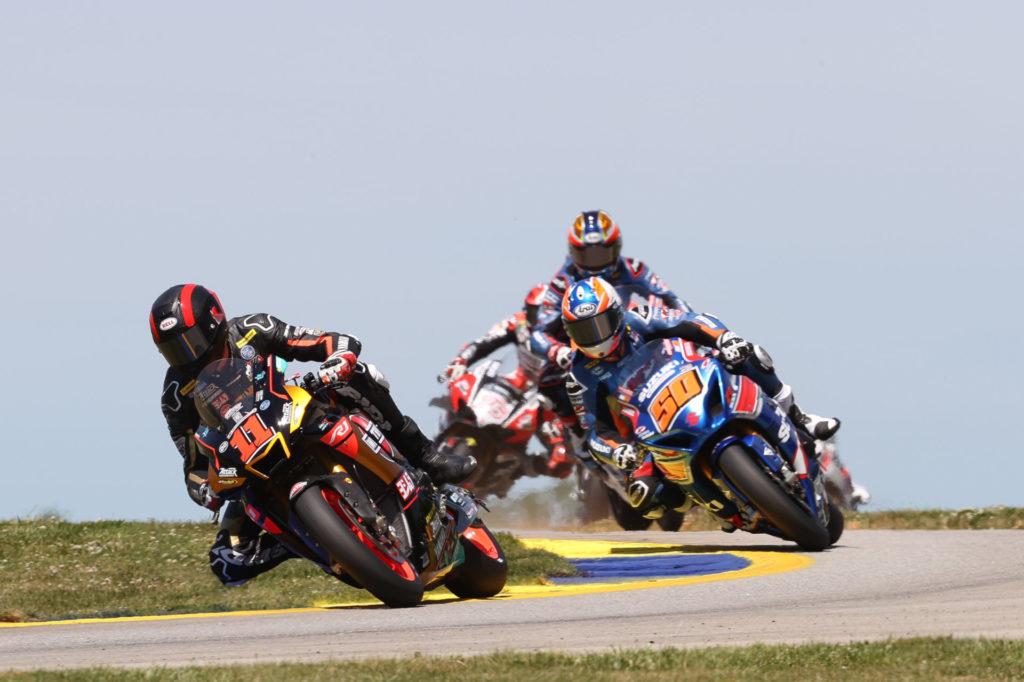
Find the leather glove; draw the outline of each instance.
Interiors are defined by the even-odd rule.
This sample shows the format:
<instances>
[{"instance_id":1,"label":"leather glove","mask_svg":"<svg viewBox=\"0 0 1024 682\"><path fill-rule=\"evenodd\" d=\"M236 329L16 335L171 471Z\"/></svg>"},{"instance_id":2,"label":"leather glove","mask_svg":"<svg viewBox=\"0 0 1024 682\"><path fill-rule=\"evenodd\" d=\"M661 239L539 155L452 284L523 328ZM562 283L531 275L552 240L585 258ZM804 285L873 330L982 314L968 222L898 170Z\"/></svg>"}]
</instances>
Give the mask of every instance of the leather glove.
<instances>
[{"instance_id":1,"label":"leather glove","mask_svg":"<svg viewBox=\"0 0 1024 682\"><path fill-rule=\"evenodd\" d=\"M569 369L572 364L573 351L570 347L563 345L557 345L548 350L548 358L560 368L564 370Z\"/></svg>"},{"instance_id":2,"label":"leather glove","mask_svg":"<svg viewBox=\"0 0 1024 682\"><path fill-rule=\"evenodd\" d=\"M466 362L461 358L455 358L447 366L442 375L443 378L449 381L455 381L464 375L467 370Z\"/></svg>"},{"instance_id":3,"label":"leather glove","mask_svg":"<svg viewBox=\"0 0 1024 682\"><path fill-rule=\"evenodd\" d=\"M350 378L355 368L357 360L356 355L350 351L337 351L328 357L321 365L318 371L318 377L325 386L331 386L347 382Z\"/></svg>"},{"instance_id":4,"label":"leather glove","mask_svg":"<svg viewBox=\"0 0 1024 682\"><path fill-rule=\"evenodd\" d=\"M738 364L752 354L754 349L753 345L734 332L730 331L726 331L718 337L716 343L717 347L726 363L732 365Z\"/></svg>"},{"instance_id":5,"label":"leather glove","mask_svg":"<svg viewBox=\"0 0 1024 682\"><path fill-rule=\"evenodd\" d=\"M635 468L639 460L639 452L635 445L631 443L627 443L618 446L613 450L612 459L615 464L618 468L626 470Z\"/></svg>"}]
</instances>

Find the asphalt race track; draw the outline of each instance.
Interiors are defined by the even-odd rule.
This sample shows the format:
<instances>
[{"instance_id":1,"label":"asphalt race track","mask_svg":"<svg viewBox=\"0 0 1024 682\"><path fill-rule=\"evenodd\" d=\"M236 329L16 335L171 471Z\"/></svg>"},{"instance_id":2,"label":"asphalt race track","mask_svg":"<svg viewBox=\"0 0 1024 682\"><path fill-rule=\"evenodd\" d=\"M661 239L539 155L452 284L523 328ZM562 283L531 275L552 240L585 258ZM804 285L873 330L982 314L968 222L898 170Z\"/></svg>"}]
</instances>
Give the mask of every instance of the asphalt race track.
<instances>
[{"instance_id":1,"label":"asphalt race track","mask_svg":"<svg viewBox=\"0 0 1024 682\"><path fill-rule=\"evenodd\" d=\"M847 531L835 548L819 554L797 552L792 544L743 533L544 533L544 537L670 545L675 552L699 562L701 555L753 557L748 568L666 580L639 578L626 585L538 588L492 600L463 602L447 599L447 592L439 589L434 600L414 609L390 610L383 607L346 607L249 614L212 615L54 624L0 626L0 670L110 665L140 667L384 657L472 654L503 650L599 651L612 648L691 647L760 642L853 641L936 635L1024 639L1024 531ZM541 537L523 532L520 537Z\"/></svg>"}]
</instances>

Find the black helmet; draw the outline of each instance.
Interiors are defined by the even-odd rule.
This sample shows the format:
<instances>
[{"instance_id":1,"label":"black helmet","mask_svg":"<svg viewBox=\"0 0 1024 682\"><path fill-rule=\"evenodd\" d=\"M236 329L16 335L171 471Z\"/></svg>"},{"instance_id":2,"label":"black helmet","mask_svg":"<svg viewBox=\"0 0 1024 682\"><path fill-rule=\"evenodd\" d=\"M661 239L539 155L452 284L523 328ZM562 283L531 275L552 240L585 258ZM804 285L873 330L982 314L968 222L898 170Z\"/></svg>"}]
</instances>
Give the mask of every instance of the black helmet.
<instances>
[{"instance_id":1,"label":"black helmet","mask_svg":"<svg viewBox=\"0 0 1024 682\"><path fill-rule=\"evenodd\" d=\"M217 352L224 347L226 336L226 323L224 311L216 294L199 284L174 285L158 297L151 308L150 327L157 348L171 366L177 369L198 369L208 360L212 360L211 351Z\"/></svg>"}]
</instances>

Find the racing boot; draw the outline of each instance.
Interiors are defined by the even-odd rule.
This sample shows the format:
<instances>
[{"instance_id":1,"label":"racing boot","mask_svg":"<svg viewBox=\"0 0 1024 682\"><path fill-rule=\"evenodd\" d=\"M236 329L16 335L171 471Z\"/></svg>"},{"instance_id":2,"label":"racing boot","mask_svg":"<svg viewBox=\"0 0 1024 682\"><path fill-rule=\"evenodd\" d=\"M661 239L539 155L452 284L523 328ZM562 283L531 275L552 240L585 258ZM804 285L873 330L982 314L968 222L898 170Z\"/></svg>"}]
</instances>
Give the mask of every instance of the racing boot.
<instances>
[{"instance_id":1,"label":"racing boot","mask_svg":"<svg viewBox=\"0 0 1024 682\"><path fill-rule=\"evenodd\" d=\"M794 404L789 408L788 415L795 424L806 431L813 437L818 440L825 440L832 437L838 430L841 424L840 420L836 418L827 418L812 414L803 412L798 405Z\"/></svg>"},{"instance_id":2,"label":"racing boot","mask_svg":"<svg viewBox=\"0 0 1024 682\"><path fill-rule=\"evenodd\" d=\"M273 536L263 532L245 516L241 504L237 502L228 502L223 510L221 528L209 553L210 569L222 583L228 586L241 585L260 574L270 570L286 560L295 556L288 548Z\"/></svg>"},{"instance_id":3,"label":"racing boot","mask_svg":"<svg viewBox=\"0 0 1024 682\"><path fill-rule=\"evenodd\" d=\"M413 466L424 469L435 484L459 482L469 476L477 465L476 457L440 453L412 419L406 416L403 421L402 428L391 438Z\"/></svg>"},{"instance_id":4,"label":"racing boot","mask_svg":"<svg viewBox=\"0 0 1024 682\"><path fill-rule=\"evenodd\" d=\"M782 383L782 387L773 398L786 412L788 417L793 421L796 426L804 430L814 438L820 440L826 440L834 435L838 430L841 424L840 420L836 418L827 418L812 414L806 413L795 403L791 386Z\"/></svg>"}]
</instances>

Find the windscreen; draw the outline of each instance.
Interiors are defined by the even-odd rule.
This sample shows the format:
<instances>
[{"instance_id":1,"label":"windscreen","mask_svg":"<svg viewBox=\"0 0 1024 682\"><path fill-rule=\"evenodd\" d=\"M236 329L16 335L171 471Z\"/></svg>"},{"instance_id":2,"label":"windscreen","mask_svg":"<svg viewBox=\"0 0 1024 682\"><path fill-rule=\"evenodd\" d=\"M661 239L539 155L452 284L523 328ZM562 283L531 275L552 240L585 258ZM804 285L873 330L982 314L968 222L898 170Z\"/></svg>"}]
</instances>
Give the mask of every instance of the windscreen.
<instances>
[{"instance_id":1,"label":"windscreen","mask_svg":"<svg viewBox=\"0 0 1024 682\"><path fill-rule=\"evenodd\" d=\"M201 419L204 423L212 428L226 433L247 414L254 409L254 392L252 376L252 366L244 360L233 358L227 358L210 363L199 374L193 394L193 398Z\"/></svg>"}]
</instances>

